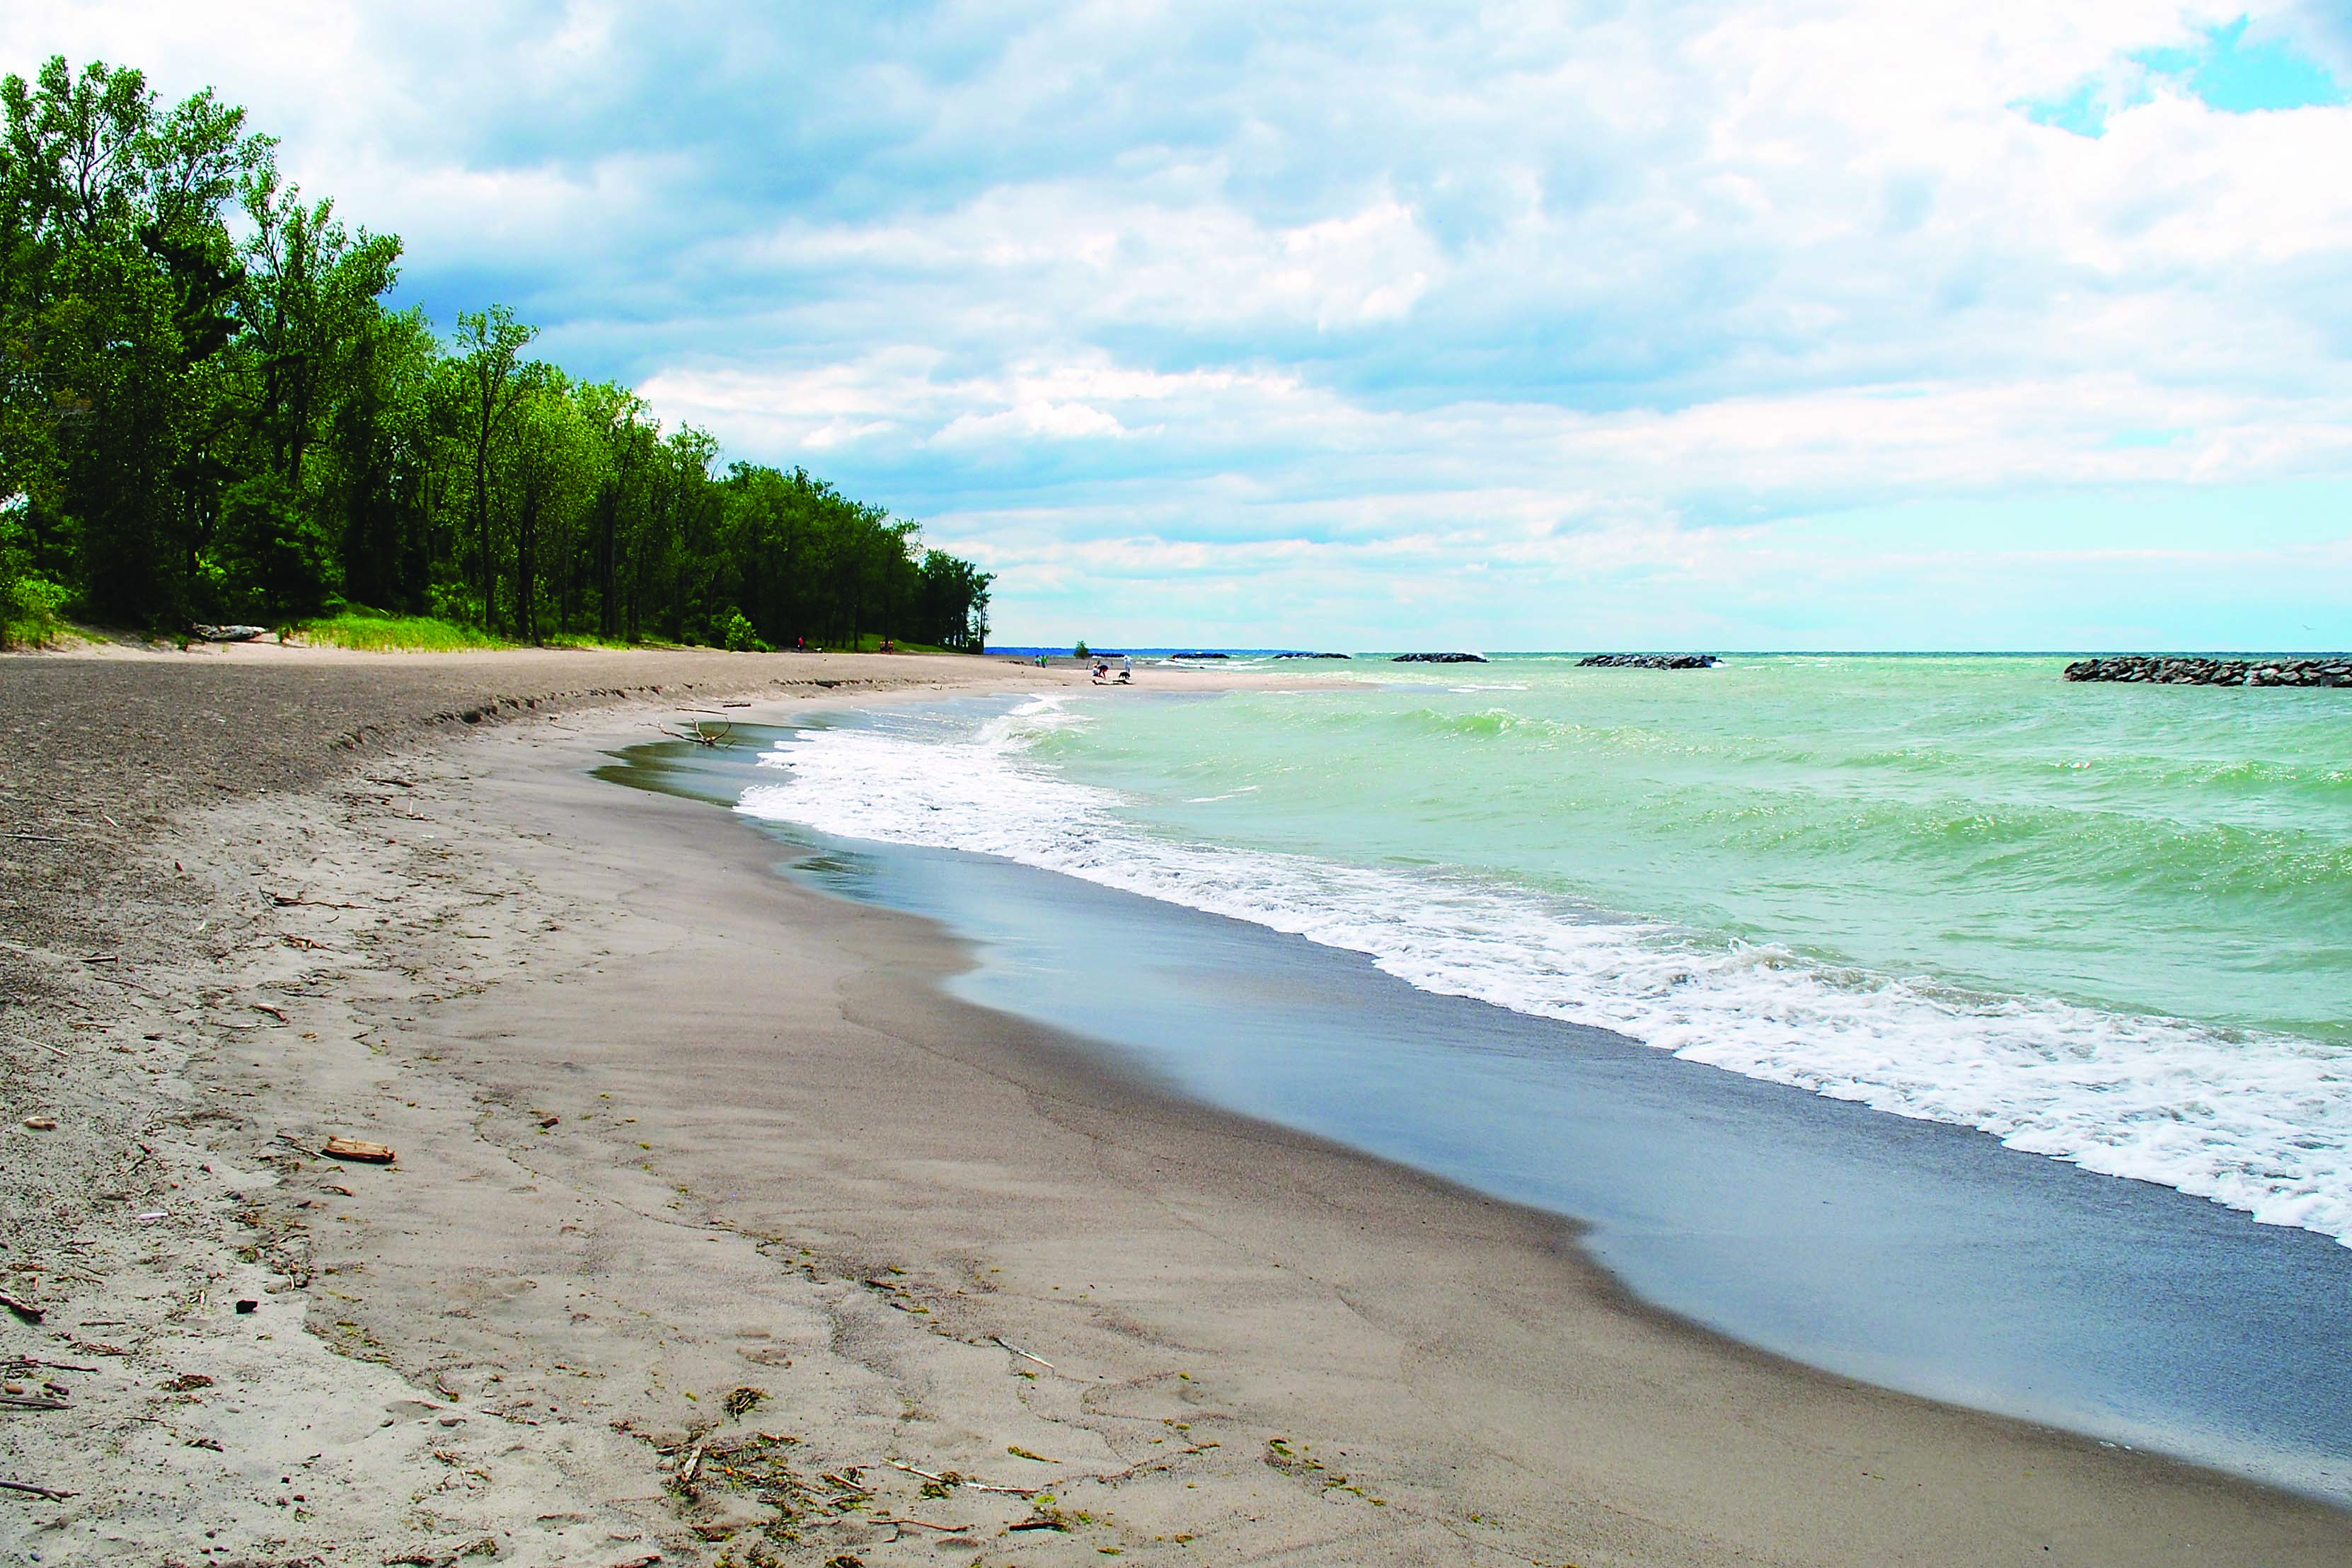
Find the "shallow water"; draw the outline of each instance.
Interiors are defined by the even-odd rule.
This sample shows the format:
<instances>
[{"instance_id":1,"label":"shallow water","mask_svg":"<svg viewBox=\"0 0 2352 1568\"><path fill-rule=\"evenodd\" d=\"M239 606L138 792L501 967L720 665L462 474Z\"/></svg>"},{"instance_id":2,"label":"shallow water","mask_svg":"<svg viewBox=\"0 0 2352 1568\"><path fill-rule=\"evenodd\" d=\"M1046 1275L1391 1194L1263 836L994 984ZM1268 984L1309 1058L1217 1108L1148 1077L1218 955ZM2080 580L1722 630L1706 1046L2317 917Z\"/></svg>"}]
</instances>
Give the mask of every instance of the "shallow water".
<instances>
[{"instance_id":1,"label":"shallow water","mask_svg":"<svg viewBox=\"0 0 2352 1568\"><path fill-rule=\"evenodd\" d=\"M2308 1231L2258 1226L2241 1214L2151 1184L2094 1176L1949 1126L1899 1118L1687 1062L1595 1030L1418 990L1351 955L1254 926L961 852L835 843L804 872L833 891L935 918L977 942L978 966L951 984L966 998L1090 1037L1197 1100L1325 1136L1496 1195L1588 1221L1587 1248L1640 1297L1738 1339L1845 1375L2191 1458L2341 1502L2352 1494L2352 1252Z\"/></svg>"}]
</instances>

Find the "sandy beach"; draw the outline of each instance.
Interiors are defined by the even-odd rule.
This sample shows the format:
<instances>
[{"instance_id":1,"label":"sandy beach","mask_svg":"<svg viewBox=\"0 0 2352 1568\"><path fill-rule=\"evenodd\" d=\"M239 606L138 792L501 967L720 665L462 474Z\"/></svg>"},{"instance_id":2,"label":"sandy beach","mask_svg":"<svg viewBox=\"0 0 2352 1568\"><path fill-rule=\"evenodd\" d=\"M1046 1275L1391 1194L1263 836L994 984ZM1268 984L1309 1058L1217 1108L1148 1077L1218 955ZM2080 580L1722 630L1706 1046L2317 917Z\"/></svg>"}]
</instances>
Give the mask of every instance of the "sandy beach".
<instances>
[{"instance_id":1,"label":"sandy beach","mask_svg":"<svg viewBox=\"0 0 2352 1568\"><path fill-rule=\"evenodd\" d=\"M41 1563L1072 1563L1108 1557L1207 1563L2336 1563L2352 1560L2352 1515L2186 1465L1825 1376L1727 1342L1632 1301L1579 1252L1575 1226L1298 1135L1197 1107L1112 1069L1081 1041L953 1000L936 983L966 962L960 943L919 920L830 899L779 873L775 841L704 804L615 787L590 770L688 709L770 721L905 690L1014 690L1085 678L977 659L694 654L303 655L253 648L236 655L0 659L0 1010L8 1398L0 1544ZM333 1133L391 1145L389 1166L321 1159Z\"/></svg>"}]
</instances>

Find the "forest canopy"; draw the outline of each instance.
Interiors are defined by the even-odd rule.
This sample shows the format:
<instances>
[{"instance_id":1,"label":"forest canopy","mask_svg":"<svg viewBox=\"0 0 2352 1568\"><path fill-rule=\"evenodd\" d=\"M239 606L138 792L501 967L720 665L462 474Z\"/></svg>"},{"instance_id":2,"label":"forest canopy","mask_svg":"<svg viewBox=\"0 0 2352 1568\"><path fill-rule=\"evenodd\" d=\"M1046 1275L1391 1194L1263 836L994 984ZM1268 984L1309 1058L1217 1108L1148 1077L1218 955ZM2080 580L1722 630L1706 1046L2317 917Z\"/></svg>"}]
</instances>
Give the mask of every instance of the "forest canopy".
<instances>
[{"instance_id":1,"label":"forest canopy","mask_svg":"<svg viewBox=\"0 0 2352 1568\"><path fill-rule=\"evenodd\" d=\"M59 613L172 632L203 622L296 623L350 605L440 617L529 642L573 636L730 645L856 644L862 636L978 651L985 639L991 576L951 553L921 548L919 527L802 470L720 461L716 440L691 426L666 432L643 399L619 384L582 380L530 353L536 331L497 303L459 316L445 337L418 310L391 305L403 247L283 179L271 139L207 89L165 109L140 71L51 58L33 80L10 75L0 90L0 637Z\"/></svg>"}]
</instances>

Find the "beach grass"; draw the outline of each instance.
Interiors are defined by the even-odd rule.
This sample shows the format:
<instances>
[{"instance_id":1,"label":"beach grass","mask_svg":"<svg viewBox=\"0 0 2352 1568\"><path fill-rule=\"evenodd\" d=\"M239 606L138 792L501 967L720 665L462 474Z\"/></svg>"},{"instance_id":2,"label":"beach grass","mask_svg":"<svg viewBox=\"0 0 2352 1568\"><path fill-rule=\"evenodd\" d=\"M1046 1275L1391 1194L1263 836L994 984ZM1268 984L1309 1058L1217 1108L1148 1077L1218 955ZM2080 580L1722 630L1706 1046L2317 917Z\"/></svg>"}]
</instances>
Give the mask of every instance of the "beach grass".
<instances>
[{"instance_id":1,"label":"beach grass","mask_svg":"<svg viewBox=\"0 0 2352 1568\"><path fill-rule=\"evenodd\" d=\"M315 644L367 651L457 651L516 647L516 643L471 626L433 616L404 616L353 605L332 616L304 623L295 629L305 639Z\"/></svg>"},{"instance_id":2,"label":"beach grass","mask_svg":"<svg viewBox=\"0 0 2352 1568\"><path fill-rule=\"evenodd\" d=\"M310 643L363 651L409 651L448 652L525 647L532 645L441 617L404 615L352 605L333 616L300 623L289 630ZM673 650L691 646L651 638L632 641L580 632L563 632L542 638L536 646L544 647L616 650ZM833 651L877 652L884 638L880 633L866 632L851 643L824 645ZM901 639L891 639L897 651L913 654L946 654L960 651Z\"/></svg>"}]
</instances>

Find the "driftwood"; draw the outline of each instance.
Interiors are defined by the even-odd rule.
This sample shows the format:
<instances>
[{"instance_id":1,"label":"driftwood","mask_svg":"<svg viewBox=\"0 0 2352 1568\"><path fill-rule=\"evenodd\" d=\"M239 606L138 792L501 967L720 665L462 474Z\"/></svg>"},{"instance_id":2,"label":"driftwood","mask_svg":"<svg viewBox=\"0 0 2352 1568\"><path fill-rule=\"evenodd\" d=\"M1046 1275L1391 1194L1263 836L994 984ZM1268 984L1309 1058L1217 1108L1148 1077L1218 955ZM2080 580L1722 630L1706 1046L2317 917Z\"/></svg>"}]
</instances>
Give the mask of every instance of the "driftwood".
<instances>
[{"instance_id":1,"label":"driftwood","mask_svg":"<svg viewBox=\"0 0 2352 1568\"><path fill-rule=\"evenodd\" d=\"M665 727L665 733L676 739L714 749L728 741L731 733L731 721L720 724L715 733L698 722L691 726L673 729Z\"/></svg>"},{"instance_id":2,"label":"driftwood","mask_svg":"<svg viewBox=\"0 0 2352 1568\"><path fill-rule=\"evenodd\" d=\"M896 1460L885 1460L887 1466L949 1488L963 1487L976 1491L1009 1495L1026 1498L1034 1496L1041 1489L993 1485L965 1479L950 1479L946 1474L933 1474Z\"/></svg>"},{"instance_id":3,"label":"driftwood","mask_svg":"<svg viewBox=\"0 0 2352 1568\"><path fill-rule=\"evenodd\" d=\"M320 1152L329 1157L352 1162L385 1164L392 1163L395 1158L394 1151L390 1146L334 1134L329 1138Z\"/></svg>"},{"instance_id":4,"label":"driftwood","mask_svg":"<svg viewBox=\"0 0 2352 1568\"><path fill-rule=\"evenodd\" d=\"M966 1533L975 1527L970 1525L946 1525L908 1518L878 1517L872 1521L877 1524L891 1526L901 1531L906 1528L912 1527L951 1534Z\"/></svg>"},{"instance_id":5,"label":"driftwood","mask_svg":"<svg viewBox=\"0 0 2352 1568\"><path fill-rule=\"evenodd\" d=\"M298 906L323 907L356 910L363 909L361 905L314 900L304 897L291 896L273 891L270 895L274 904L280 907Z\"/></svg>"},{"instance_id":6,"label":"driftwood","mask_svg":"<svg viewBox=\"0 0 2352 1568\"><path fill-rule=\"evenodd\" d=\"M31 1495L48 1500L65 1500L78 1494L73 1492L51 1488L37 1484L4 1479L0 1479L0 1489Z\"/></svg>"},{"instance_id":7,"label":"driftwood","mask_svg":"<svg viewBox=\"0 0 2352 1568\"><path fill-rule=\"evenodd\" d=\"M1056 1371L1053 1364L1035 1355L1004 1340L1000 1336L991 1336L994 1342L1010 1352L1045 1367L1049 1371Z\"/></svg>"},{"instance_id":8,"label":"driftwood","mask_svg":"<svg viewBox=\"0 0 2352 1568\"><path fill-rule=\"evenodd\" d=\"M26 1321L36 1323L41 1322L46 1315L46 1310L5 1293L0 1293L0 1306Z\"/></svg>"},{"instance_id":9,"label":"driftwood","mask_svg":"<svg viewBox=\"0 0 2352 1568\"><path fill-rule=\"evenodd\" d=\"M58 1410L71 1408L67 1401L47 1396L6 1394L0 1394L0 1409Z\"/></svg>"}]
</instances>

